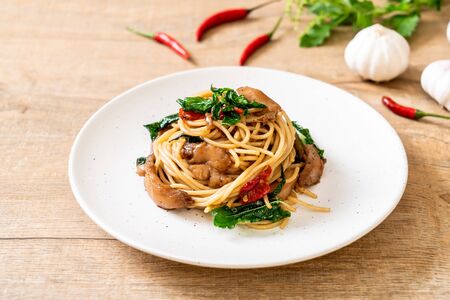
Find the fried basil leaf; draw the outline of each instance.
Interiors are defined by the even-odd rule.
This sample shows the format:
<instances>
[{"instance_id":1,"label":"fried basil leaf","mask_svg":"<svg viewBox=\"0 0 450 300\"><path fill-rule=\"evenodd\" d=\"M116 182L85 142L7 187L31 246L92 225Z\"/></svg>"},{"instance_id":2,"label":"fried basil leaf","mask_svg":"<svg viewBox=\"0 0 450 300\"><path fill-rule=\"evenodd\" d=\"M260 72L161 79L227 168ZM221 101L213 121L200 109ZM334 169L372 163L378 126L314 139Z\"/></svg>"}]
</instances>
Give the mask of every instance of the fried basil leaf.
<instances>
[{"instance_id":1,"label":"fried basil leaf","mask_svg":"<svg viewBox=\"0 0 450 300\"><path fill-rule=\"evenodd\" d=\"M269 210L262 200L257 201L257 202L237 207L230 208L227 206L222 206L211 211L211 213L214 218L213 222L216 227L233 229L237 224L244 223L251 223L266 220L273 222L278 221L291 215L289 211L286 211L281 208L279 200L271 201L272 208Z\"/></svg>"},{"instance_id":2,"label":"fried basil leaf","mask_svg":"<svg viewBox=\"0 0 450 300\"><path fill-rule=\"evenodd\" d=\"M155 140L158 135L159 131L163 129L172 123L178 120L179 118L178 114L174 114L167 116L162 119L159 121L145 125L143 127L147 128L150 134L152 141Z\"/></svg>"}]
</instances>

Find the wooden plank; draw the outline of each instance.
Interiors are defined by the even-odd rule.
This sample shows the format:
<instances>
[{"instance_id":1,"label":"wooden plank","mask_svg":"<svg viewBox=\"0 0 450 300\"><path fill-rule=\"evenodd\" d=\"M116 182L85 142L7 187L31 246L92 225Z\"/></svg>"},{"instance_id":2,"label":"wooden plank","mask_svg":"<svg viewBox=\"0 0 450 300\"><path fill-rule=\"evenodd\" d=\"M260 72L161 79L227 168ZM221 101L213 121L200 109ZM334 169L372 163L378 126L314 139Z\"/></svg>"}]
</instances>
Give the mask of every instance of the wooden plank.
<instances>
[{"instance_id":1,"label":"wooden plank","mask_svg":"<svg viewBox=\"0 0 450 300\"><path fill-rule=\"evenodd\" d=\"M243 6L243 1L125 1L58 1L52 0L29 1L5 0L0 7L0 153L1 160L0 176L0 298L138 298L149 297L161 299L258 298L450 298L450 264L450 127L446 121L428 120L416 122L400 118L387 111L380 103L380 95L389 95L405 104L419 107L424 110L438 112L442 109L421 90L419 80L422 69L433 60L449 58L449 45L445 37L445 29L450 16L450 3L446 2L440 13L426 12L416 34L411 39L411 62L408 71L392 82L381 84L363 82L346 68L343 58L344 47L353 34L351 29L338 30L324 46L311 49L298 48L297 35L287 21L283 24L273 43L260 51L249 61L249 65L267 67L300 73L334 84L356 95L380 112L397 130L406 148L409 161L409 182L402 200L391 216L379 227L362 239L340 251L315 260L284 267L259 270L216 270L182 265L139 252L112 239L85 216L73 198L67 179L67 159L75 135L92 113L114 96L139 83L172 72L217 65L235 65L245 44L256 35L271 28L282 7L281 3L253 13L249 19L212 30L202 44L194 41L194 28L205 16L222 8ZM128 24L142 29L167 31L180 39L193 54L196 64L185 62L163 47L133 35L123 29ZM245 1L248 7L262 1Z\"/></svg>"},{"instance_id":2,"label":"wooden plank","mask_svg":"<svg viewBox=\"0 0 450 300\"><path fill-rule=\"evenodd\" d=\"M113 240L79 239L50 239L0 240L0 247L6 252L1 257L3 275L0 279L0 293L5 299L18 298L120 298L193 299L262 299L285 298L300 299L323 298L365 298L369 296L374 299L390 297L398 298L445 298L448 294L448 278L449 266L442 266L437 272L435 266L440 263L439 249L420 242L413 250L405 240L394 243L395 231L387 230L383 224L371 234L352 245L340 251L312 261L282 267L256 270L230 270L195 267L168 261L142 253ZM391 241L386 240L386 236L391 236Z\"/></svg>"}]
</instances>

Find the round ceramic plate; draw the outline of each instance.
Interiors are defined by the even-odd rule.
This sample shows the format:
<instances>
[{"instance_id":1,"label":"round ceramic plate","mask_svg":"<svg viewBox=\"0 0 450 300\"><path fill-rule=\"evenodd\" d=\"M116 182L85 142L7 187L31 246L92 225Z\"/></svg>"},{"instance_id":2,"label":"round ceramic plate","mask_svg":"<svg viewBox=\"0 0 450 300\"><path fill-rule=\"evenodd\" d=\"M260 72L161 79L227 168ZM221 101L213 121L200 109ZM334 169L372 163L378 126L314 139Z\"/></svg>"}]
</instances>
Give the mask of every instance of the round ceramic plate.
<instances>
[{"instance_id":1,"label":"round ceramic plate","mask_svg":"<svg viewBox=\"0 0 450 300\"><path fill-rule=\"evenodd\" d=\"M117 239L133 247L154 255L181 262L204 266L228 268L249 268L275 266L297 262L320 256L345 246L363 236L383 221L393 210L402 196L407 180L407 160L404 148L397 134L384 118L364 102L346 92L328 84L301 75L267 69L239 67L218 67L194 70L165 76L137 86L110 101L92 116L77 136L69 160L69 174L72 190L81 207L95 223ZM332 208L330 213L313 212L300 207L292 216L287 228L260 231L238 226L232 230L213 227L211 216L199 210L166 211L157 207L144 190L143 178L135 175L135 159L149 154L151 148L149 134L142 125L153 122L178 110L175 100L208 89L211 84L215 86L235 88L246 85L260 89L278 102L291 117L310 129L317 144L324 149L327 161L322 181L311 189L320 196L311 202L315 204Z\"/></svg>"}]
</instances>

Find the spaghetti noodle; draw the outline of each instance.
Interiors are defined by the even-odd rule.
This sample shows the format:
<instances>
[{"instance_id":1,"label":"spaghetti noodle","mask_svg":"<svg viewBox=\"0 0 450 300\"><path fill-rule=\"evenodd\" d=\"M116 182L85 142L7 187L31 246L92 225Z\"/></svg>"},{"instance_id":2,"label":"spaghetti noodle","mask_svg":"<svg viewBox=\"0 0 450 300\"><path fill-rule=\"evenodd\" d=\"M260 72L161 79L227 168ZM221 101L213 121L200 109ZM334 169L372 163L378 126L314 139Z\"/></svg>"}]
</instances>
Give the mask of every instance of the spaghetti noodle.
<instances>
[{"instance_id":1,"label":"spaghetti noodle","mask_svg":"<svg viewBox=\"0 0 450 300\"><path fill-rule=\"evenodd\" d=\"M152 144L153 154L146 159L146 163L138 165L138 172L146 177L146 187L150 195L160 207L169 209L182 207L203 209L205 213L211 212L215 217L214 223L218 226L231 228L238 223L257 229L267 229L286 226L290 212L294 212L297 204L314 209L315 206L296 199L294 187L308 195L314 195L304 187L309 185L298 182L302 177L315 176L309 169L315 164L319 169L313 167L312 172L320 173L315 183L320 179L325 160L319 156L318 148L307 140L311 136L305 136L295 125L277 103L258 90L246 87L237 90L239 94L230 89L216 89L178 101L181 105L178 119L162 126L161 122L145 125L150 130L157 128L157 135ZM323 207L316 210L324 211Z\"/></svg>"}]
</instances>

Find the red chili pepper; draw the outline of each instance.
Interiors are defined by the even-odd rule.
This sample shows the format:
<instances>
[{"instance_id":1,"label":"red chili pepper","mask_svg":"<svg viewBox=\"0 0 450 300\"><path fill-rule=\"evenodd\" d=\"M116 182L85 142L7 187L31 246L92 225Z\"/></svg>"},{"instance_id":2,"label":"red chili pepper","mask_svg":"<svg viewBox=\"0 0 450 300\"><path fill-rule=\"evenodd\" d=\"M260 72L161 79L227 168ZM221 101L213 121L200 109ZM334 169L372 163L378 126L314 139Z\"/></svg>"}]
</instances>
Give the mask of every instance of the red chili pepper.
<instances>
[{"instance_id":1,"label":"red chili pepper","mask_svg":"<svg viewBox=\"0 0 450 300\"><path fill-rule=\"evenodd\" d=\"M204 34L210 29L225 23L232 22L246 18L251 12L257 9L265 6L274 2L278 2L280 0L273 0L261 4L249 9L247 8L242 8L230 9L218 12L210 16L203 21L197 29L196 34L197 41L201 41Z\"/></svg>"},{"instance_id":2,"label":"red chili pepper","mask_svg":"<svg viewBox=\"0 0 450 300\"><path fill-rule=\"evenodd\" d=\"M191 111L184 111L181 107L179 110L179 117L184 120L188 120L192 121L202 119L206 118L205 117L205 115L197 112Z\"/></svg>"},{"instance_id":3,"label":"red chili pepper","mask_svg":"<svg viewBox=\"0 0 450 300\"><path fill-rule=\"evenodd\" d=\"M268 166L256 176L252 179L243 185L240 192L240 197L243 198L242 203L250 203L262 198L262 197L270 192L270 186L267 181L272 172L271 166Z\"/></svg>"},{"instance_id":4,"label":"red chili pepper","mask_svg":"<svg viewBox=\"0 0 450 300\"><path fill-rule=\"evenodd\" d=\"M161 32L151 33L144 33L136 30L129 27L127 27L127 30L145 38L151 39L168 47L174 51L176 53L183 58L187 60L191 57L188 51L175 39L169 35L165 33Z\"/></svg>"},{"instance_id":5,"label":"red chili pepper","mask_svg":"<svg viewBox=\"0 0 450 300\"><path fill-rule=\"evenodd\" d=\"M248 58L255 52L271 41L273 34L275 33L279 26L282 20L282 17L280 17L277 22L272 31L268 33L262 35L256 38L249 43L246 47L241 55L240 62L240 66L244 65Z\"/></svg>"},{"instance_id":6,"label":"red chili pepper","mask_svg":"<svg viewBox=\"0 0 450 300\"><path fill-rule=\"evenodd\" d=\"M403 106L395 102L392 98L386 96L382 96L382 103L387 107L394 113L405 118L417 120L427 116L436 117L446 119L450 119L450 116L441 115L437 114L424 112L418 109L410 107Z\"/></svg>"},{"instance_id":7,"label":"red chili pepper","mask_svg":"<svg viewBox=\"0 0 450 300\"><path fill-rule=\"evenodd\" d=\"M235 107L233 108L236 113L241 114L245 111L241 108Z\"/></svg>"}]
</instances>

